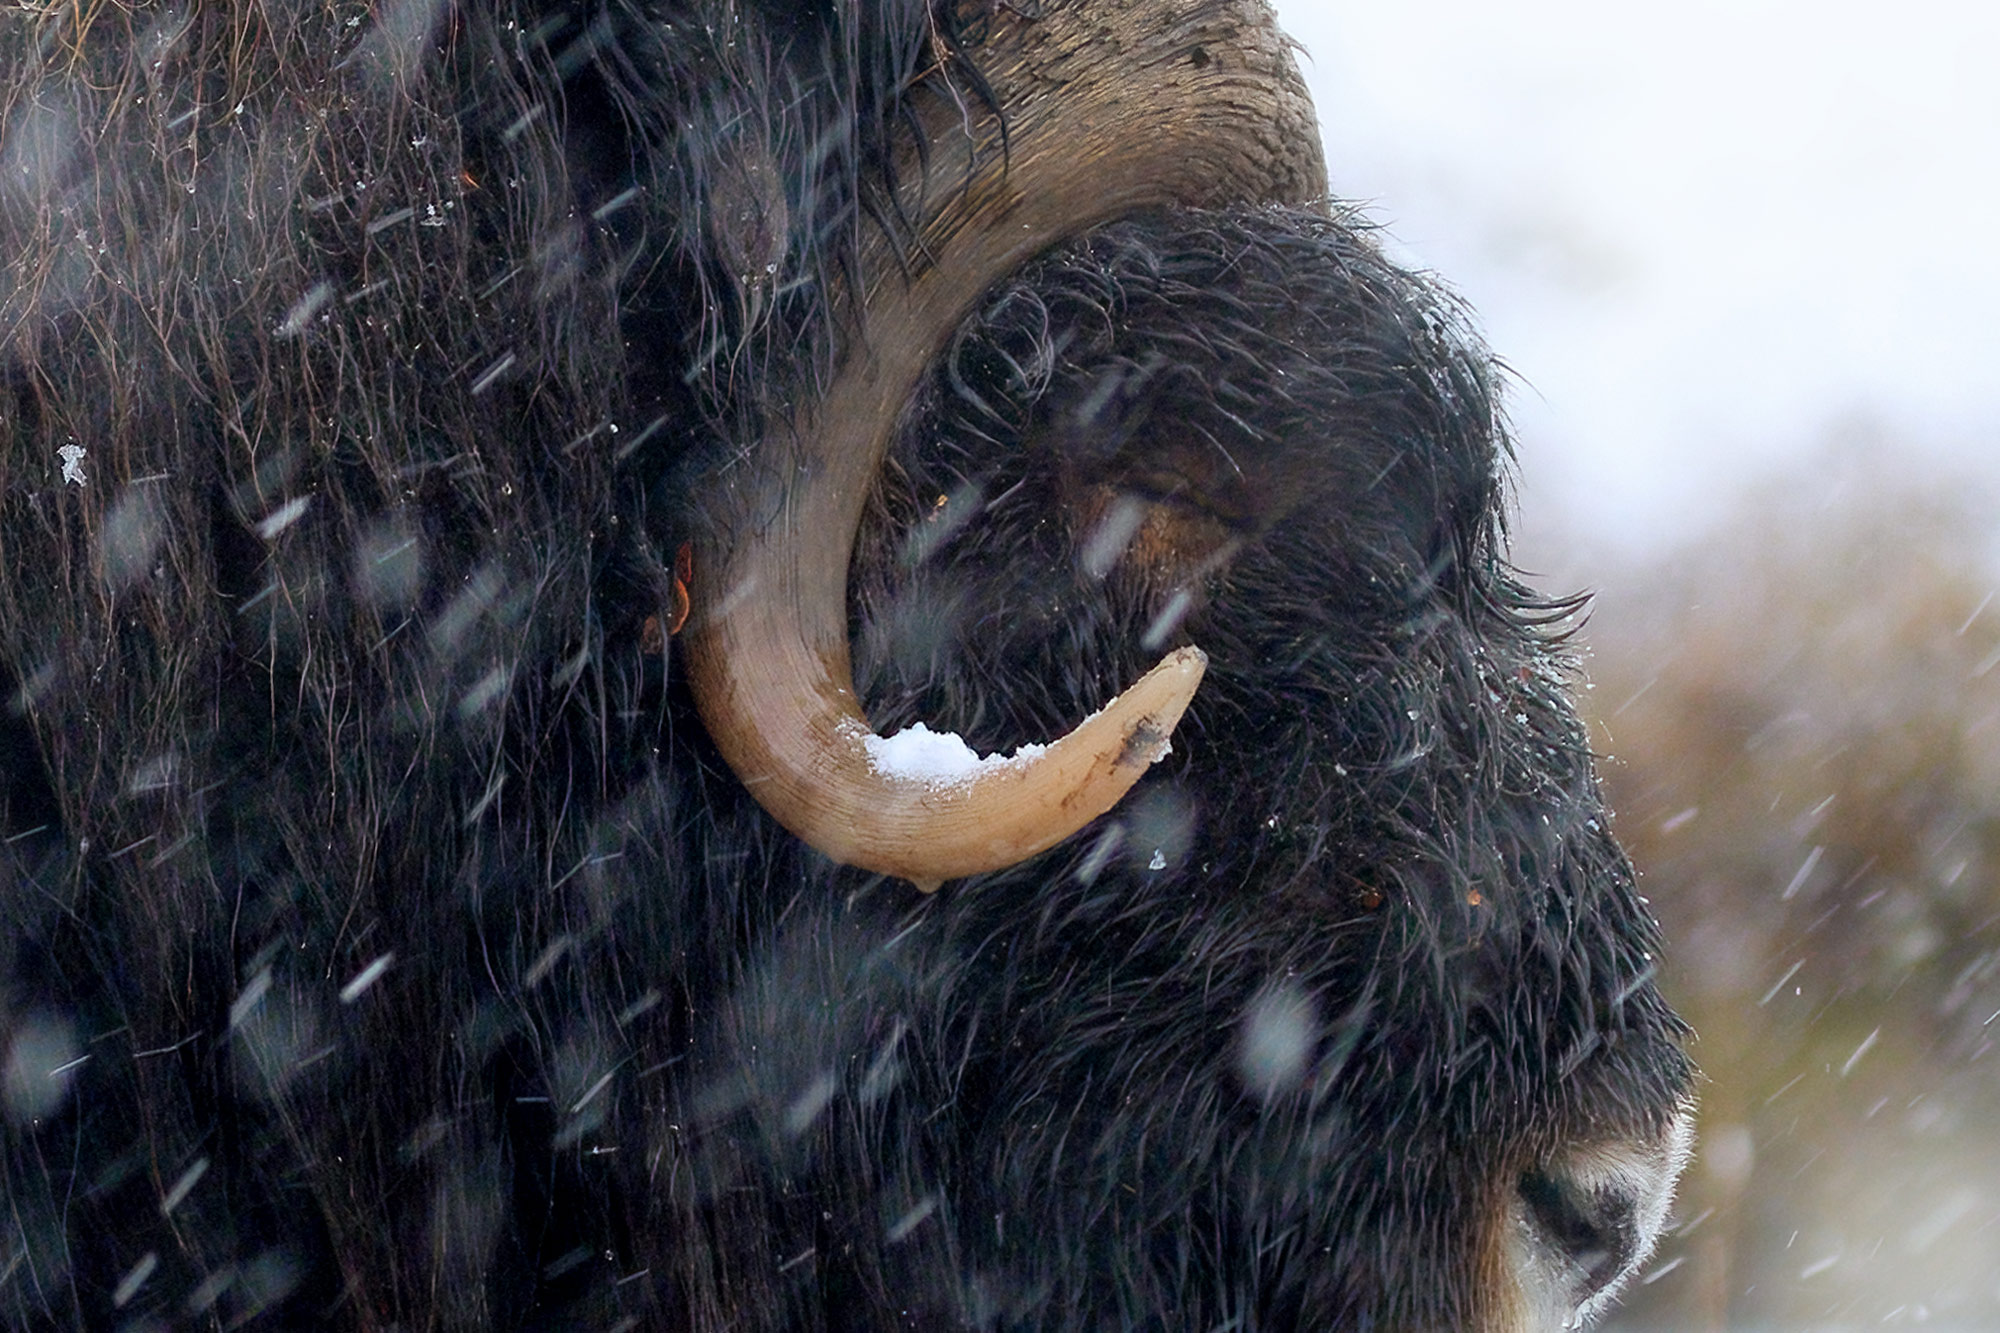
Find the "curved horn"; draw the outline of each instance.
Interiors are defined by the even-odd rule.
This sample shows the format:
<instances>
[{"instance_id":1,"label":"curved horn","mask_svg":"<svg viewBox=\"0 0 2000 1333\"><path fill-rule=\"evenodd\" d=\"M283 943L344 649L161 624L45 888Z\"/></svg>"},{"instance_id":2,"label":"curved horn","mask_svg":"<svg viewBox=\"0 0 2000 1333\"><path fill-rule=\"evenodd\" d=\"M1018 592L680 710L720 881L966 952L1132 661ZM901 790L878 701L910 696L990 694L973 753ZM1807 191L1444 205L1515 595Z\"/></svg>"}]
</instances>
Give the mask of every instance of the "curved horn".
<instances>
[{"instance_id":1,"label":"curved horn","mask_svg":"<svg viewBox=\"0 0 2000 1333\"><path fill-rule=\"evenodd\" d=\"M880 234L866 240L858 269L862 335L847 351L821 398L766 431L767 451L790 433L801 443L781 466L760 459L755 479L736 482L724 508L736 514L776 513L768 528L745 542L705 538L697 572L700 595L686 639L690 689L718 749L751 793L787 829L834 860L928 885L1013 864L1053 845L1111 807L1159 755L1200 679L1204 657L1191 648L1172 655L1093 718L1041 752L985 764L952 783L901 775L877 761L852 685L846 610L847 567L862 513L903 405L981 293L1043 250L1098 224L1151 206L1313 202L1325 194L1324 169L1311 105L1267 0L1049 0L1030 14L996 0L977 62L1007 120L1004 152L998 123L943 89L924 106L917 208L928 207L913 258Z\"/></svg>"}]
</instances>

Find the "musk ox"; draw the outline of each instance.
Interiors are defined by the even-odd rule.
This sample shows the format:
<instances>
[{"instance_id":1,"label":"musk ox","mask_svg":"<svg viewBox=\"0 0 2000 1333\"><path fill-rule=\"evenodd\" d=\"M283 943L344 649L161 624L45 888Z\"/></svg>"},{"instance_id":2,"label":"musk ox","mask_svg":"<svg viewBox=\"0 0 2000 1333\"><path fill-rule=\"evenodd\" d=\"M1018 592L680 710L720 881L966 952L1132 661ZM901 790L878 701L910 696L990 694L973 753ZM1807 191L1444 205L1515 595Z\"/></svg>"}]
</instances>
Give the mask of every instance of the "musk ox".
<instances>
[{"instance_id":1,"label":"musk ox","mask_svg":"<svg viewBox=\"0 0 2000 1333\"><path fill-rule=\"evenodd\" d=\"M1353 212L1327 202L1310 108L1264 0L672 0L131 3L11 5L0 17L0 1314L7 1327L1528 1329L1574 1323L1598 1309L1658 1236L1685 1146L1691 1072L1654 977L1657 934L1611 832L1570 694L1569 604L1536 598L1506 565L1497 373L1452 297L1387 261Z\"/></svg>"}]
</instances>

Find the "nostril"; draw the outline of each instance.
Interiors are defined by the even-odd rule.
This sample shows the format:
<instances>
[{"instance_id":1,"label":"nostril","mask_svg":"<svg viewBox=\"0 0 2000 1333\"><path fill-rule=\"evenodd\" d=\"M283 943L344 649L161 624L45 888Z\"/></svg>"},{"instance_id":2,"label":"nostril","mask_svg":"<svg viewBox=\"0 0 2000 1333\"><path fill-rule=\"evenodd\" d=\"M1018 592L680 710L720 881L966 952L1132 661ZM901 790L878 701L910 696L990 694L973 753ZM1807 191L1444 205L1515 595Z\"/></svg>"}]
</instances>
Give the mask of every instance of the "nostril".
<instances>
[{"instance_id":1,"label":"nostril","mask_svg":"<svg viewBox=\"0 0 2000 1333\"><path fill-rule=\"evenodd\" d=\"M1523 1173L1517 1188L1528 1217L1550 1249L1567 1262L1576 1278L1575 1303L1583 1305L1612 1285L1634 1261L1639 1244L1638 1201L1616 1188L1586 1189L1574 1179L1539 1169Z\"/></svg>"},{"instance_id":2,"label":"nostril","mask_svg":"<svg viewBox=\"0 0 2000 1333\"><path fill-rule=\"evenodd\" d=\"M1657 1135L1604 1140L1571 1148L1524 1169L1514 1181L1511 1260L1531 1326L1575 1328L1584 1325L1608 1306L1619 1288L1650 1255L1665 1226L1675 1184L1688 1155L1692 1135L1691 1115L1684 1112Z\"/></svg>"}]
</instances>

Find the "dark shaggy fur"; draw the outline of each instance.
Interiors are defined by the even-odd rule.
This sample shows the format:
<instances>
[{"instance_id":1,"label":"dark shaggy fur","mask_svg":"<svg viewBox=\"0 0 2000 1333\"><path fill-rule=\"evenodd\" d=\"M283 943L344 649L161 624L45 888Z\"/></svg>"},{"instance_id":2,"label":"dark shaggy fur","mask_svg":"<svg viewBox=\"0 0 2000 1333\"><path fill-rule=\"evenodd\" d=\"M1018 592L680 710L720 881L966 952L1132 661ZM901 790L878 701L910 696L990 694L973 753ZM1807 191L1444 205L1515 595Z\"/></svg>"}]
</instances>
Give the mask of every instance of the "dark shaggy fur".
<instances>
[{"instance_id":1,"label":"dark shaggy fur","mask_svg":"<svg viewBox=\"0 0 2000 1333\"><path fill-rule=\"evenodd\" d=\"M1579 1136L1657 1129L1687 1088L1677 1026L1650 982L1655 933L1605 825L1552 608L1512 581L1498 525L1502 441L1489 362L1449 299L1384 262L1352 217L1165 215L1104 228L994 293L919 394L862 539L852 591L858 678L877 723L950 725L990 750L1056 734L1180 641L1214 659L1172 754L1115 813L1062 848L932 897L828 865L770 824L711 753L653 627L672 608L672 554L702 514L702 476L749 448L766 400L811 391L837 345L827 300L861 227L911 80L976 34L964 10L762 3L449 9L400 3L73 9L0 15L0 1048L0 1321L9 1327L266 1326L1452 1328L1470 1315L1493 1186Z\"/></svg>"}]
</instances>

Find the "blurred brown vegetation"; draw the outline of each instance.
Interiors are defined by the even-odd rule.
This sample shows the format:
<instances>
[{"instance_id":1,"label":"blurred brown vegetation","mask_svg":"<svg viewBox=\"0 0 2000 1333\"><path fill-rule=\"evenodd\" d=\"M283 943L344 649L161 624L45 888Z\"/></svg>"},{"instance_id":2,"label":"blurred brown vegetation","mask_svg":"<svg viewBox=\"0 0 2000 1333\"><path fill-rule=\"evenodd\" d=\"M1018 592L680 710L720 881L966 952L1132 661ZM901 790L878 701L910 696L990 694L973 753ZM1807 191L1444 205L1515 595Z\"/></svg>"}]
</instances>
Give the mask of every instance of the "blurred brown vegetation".
<instances>
[{"instance_id":1,"label":"blurred brown vegetation","mask_svg":"<svg viewBox=\"0 0 2000 1333\"><path fill-rule=\"evenodd\" d=\"M1670 940L1662 981L1700 1036L1693 1049L1705 1072L1700 1149L1682 1190L1678 1226L1608 1327L1620 1329L2000 1328L2000 818L2000 510L1976 484L1907 484L1850 452L1748 499L1721 529L1652 569L1610 579L1584 636L1592 652L1589 709L1619 825Z\"/></svg>"}]
</instances>

